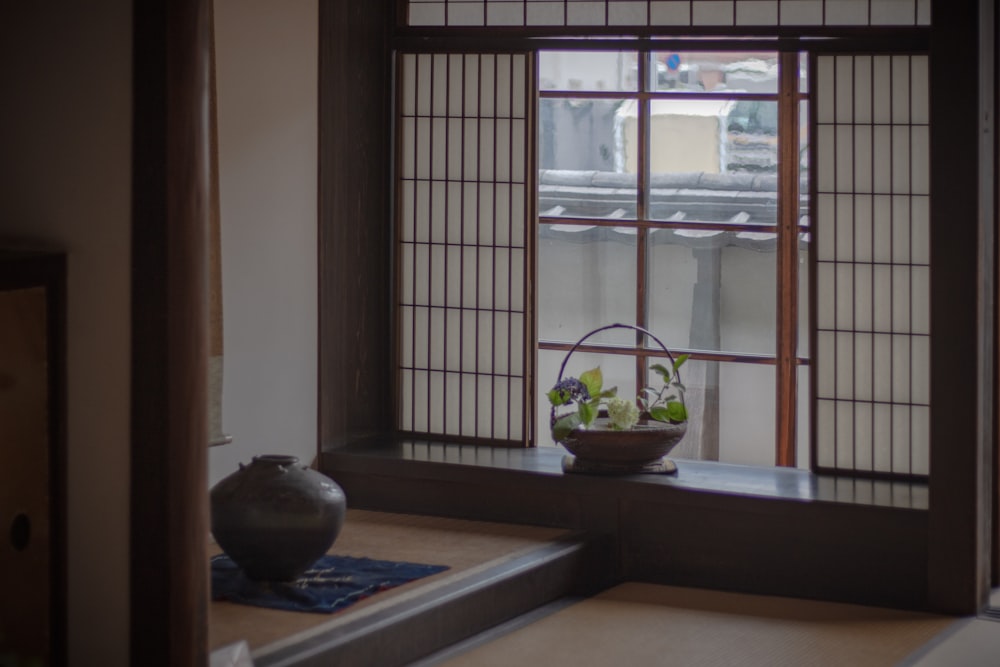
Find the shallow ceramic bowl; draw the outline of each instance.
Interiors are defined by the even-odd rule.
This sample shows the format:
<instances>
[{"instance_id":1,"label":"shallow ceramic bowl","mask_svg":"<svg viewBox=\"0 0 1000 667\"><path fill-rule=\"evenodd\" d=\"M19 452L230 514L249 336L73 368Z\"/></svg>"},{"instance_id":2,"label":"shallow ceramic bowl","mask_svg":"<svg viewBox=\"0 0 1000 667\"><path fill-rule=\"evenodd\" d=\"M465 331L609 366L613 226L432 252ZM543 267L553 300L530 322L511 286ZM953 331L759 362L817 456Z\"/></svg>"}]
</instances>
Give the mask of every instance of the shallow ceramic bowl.
<instances>
[{"instance_id":1,"label":"shallow ceramic bowl","mask_svg":"<svg viewBox=\"0 0 1000 667\"><path fill-rule=\"evenodd\" d=\"M667 455L680 441L686 433L686 424L670 424L653 420L642 420L628 432L610 429L608 418L598 417L588 429L576 429L560 442L567 450L581 460L609 464L632 464L639 465L656 461Z\"/></svg>"}]
</instances>

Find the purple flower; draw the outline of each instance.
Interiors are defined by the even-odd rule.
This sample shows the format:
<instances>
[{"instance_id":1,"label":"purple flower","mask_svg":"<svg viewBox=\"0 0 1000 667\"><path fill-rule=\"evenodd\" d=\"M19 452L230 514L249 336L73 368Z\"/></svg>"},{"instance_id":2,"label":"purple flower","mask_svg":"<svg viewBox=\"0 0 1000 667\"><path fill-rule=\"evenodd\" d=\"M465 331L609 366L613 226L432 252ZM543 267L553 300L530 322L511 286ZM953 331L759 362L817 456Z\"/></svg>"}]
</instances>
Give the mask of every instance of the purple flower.
<instances>
[{"instance_id":1,"label":"purple flower","mask_svg":"<svg viewBox=\"0 0 1000 667\"><path fill-rule=\"evenodd\" d=\"M585 403L591 399L590 393L587 387L579 379L570 377L560 381L548 393L548 398L553 405L563 405L574 401L578 403Z\"/></svg>"}]
</instances>

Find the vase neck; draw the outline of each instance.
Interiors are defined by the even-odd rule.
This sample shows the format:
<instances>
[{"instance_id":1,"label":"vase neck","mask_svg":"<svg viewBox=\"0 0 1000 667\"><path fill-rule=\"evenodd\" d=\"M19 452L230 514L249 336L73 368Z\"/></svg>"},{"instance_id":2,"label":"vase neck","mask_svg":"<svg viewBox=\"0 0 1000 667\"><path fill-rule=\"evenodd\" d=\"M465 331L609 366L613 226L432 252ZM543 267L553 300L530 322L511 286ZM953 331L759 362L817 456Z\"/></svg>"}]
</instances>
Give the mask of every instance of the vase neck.
<instances>
[{"instance_id":1,"label":"vase neck","mask_svg":"<svg viewBox=\"0 0 1000 667\"><path fill-rule=\"evenodd\" d=\"M252 462L259 465L278 466L291 466L298 462L298 457L289 455L262 455L253 457Z\"/></svg>"}]
</instances>

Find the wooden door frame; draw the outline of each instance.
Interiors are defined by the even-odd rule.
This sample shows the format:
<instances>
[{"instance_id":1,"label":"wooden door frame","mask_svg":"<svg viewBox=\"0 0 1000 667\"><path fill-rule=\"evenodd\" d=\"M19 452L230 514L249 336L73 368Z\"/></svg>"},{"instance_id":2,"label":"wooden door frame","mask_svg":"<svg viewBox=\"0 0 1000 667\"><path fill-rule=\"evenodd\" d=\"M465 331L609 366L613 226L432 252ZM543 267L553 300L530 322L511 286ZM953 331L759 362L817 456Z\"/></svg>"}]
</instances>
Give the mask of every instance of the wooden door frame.
<instances>
[{"instance_id":1,"label":"wooden door frame","mask_svg":"<svg viewBox=\"0 0 1000 667\"><path fill-rule=\"evenodd\" d=\"M193 667L207 664L208 563L207 440L209 141L208 125L211 0L138 0L133 3L132 302L130 586L130 663L151 666Z\"/></svg>"}]
</instances>

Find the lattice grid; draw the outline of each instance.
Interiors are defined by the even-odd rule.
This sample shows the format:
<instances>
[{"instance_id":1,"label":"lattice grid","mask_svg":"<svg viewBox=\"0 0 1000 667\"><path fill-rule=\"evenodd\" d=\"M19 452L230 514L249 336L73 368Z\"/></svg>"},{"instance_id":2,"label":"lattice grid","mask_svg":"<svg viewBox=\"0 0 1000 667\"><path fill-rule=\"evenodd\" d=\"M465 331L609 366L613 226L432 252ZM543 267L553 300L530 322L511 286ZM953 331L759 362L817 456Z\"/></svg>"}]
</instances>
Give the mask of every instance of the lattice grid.
<instances>
[{"instance_id":1,"label":"lattice grid","mask_svg":"<svg viewBox=\"0 0 1000 667\"><path fill-rule=\"evenodd\" d=\"M399 429L408 432L522 443L528 432L525 406L529 360L525 354L529 209L527 170L530 141L531 57L521 54L407 54L400 56L397 253L398 257Z\"/></svg>"},{"instance_id":2,"label":"lattice grid","mask_svg":"<svg viewBox=\"0 0 1000 667\"><path fill-rule=\"evenodd\" d=\"M411 26L670 26L676 27L765 26L921 26L930 24L930 0L408 0L407 24Z\"/></svg>"},{"instance_id":3,"label":"lattice grid","mask_svg":"<svg viewBox=\"0 0 1000 667\"><path fill-rule=\"evenodd\" d=\"M837 55L816 58L817 161L816 188L816 335L815 366L816 388L815 439L817 468L908 475L927 475L929 466L930 312L928 58L921 55Z\"/></svg>"}]
</instances>

